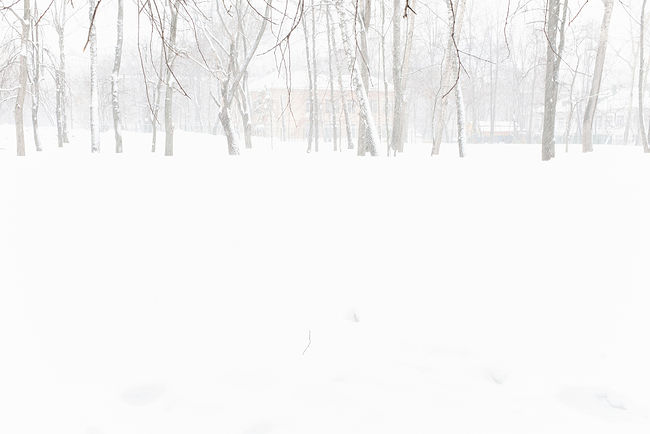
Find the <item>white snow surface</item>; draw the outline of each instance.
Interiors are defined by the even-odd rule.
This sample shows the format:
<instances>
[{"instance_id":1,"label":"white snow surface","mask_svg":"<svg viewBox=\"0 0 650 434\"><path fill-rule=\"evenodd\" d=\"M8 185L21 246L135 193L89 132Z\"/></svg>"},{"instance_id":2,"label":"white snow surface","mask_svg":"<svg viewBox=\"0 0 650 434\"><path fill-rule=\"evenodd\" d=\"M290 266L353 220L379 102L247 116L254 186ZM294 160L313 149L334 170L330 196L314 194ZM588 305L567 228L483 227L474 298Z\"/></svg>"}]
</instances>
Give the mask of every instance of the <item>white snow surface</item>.
<instances>
[{"instance_id":1,"label":"white snow surface","mask_svg":"<svg viewBox=\"0 0 650 434\"><path fill-rule=\"evenodd\" d=\"M325 142L320 153L305 154L305 144L259 143L239 157L228 157L223 137L177 132L175 158L149 154L150 136L124 132L124 155L114 155L112 132L102 133L102 154L91 155L87 131L74 131L73 143L57 150L52 131L43 131L44 152L36 154L28 134L28 157L15 158L13 127L1 127L0 140L0 434L235 434L532 433L647 434L650 429L650 309L649 286L650 158L637 147L597 146L593 154L582 155L575 146L552 162L541 163L539 145L467 145L467 158L458 160L454 144L443 144L441 157L429 158L430 144L410 144L399 158L357 158L353 152L332 152Z\"/></svg>"}]
</instances>

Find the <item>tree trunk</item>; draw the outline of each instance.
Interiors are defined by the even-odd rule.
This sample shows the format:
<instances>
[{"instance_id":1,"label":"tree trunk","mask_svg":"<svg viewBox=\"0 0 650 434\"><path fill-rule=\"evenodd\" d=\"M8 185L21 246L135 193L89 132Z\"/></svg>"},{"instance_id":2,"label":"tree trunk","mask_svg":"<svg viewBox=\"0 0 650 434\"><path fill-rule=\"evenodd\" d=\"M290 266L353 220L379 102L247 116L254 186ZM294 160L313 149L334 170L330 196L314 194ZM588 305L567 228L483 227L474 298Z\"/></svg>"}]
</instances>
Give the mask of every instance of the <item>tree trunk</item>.
<instances>
[{"instance_id":1,"label":"tree trunk","mask_svg":"<svg viewBox=\"0 0 650 434\"><path fill-rule=\"evenodd\" d=\"M601 28L599 41L594 70L592 86L589 95L583 123L583 152L593 152L593 143L592 128L597 105L603 71L608 39L609 26L611 18L613 6L613 0L603 0L605 9Z\"/></svg>"},{"instance_id":2,"label":"tree trunk","mask_svg":"<svg viewBox=\"0 0 650 434\"><path fill-rule=\"evenodd\" d=\"M302 23L305 40L306 60L308 76L309 88L309 113L308 140L308 144L307 153L311 152L312 148L312 137L314 130L314 107L315 103L314 99L313 82L312 74L311 59L309 47L309 38L306 21L306 17L304 15L302 18Z\"/></svg>"},{"instance_id":3,"label":"tree trunk","mask_svg":"<svg viewBox=\"0 0 650 434\"><path fill-rule=\"evenodd\" d=\"M242 108L242 121L244 129L245 149L252 149L252 134L251 113L250 94L248 88L248 74L246 71L242 79L241 94L242 102L241 100ZM273 131L271 129L271 136L273 135Z\"/></svg>"},{"instance_id":4,"label":"tree trunk","mask_svg":"<svg viewBox=\"0 0 650 434\"><path fill-rule=\"evenodd\" d=\"M120 121L119 94L119 76L121 63L123 40L123 0L118 0L117 31L117 38L114 63L111 78L111 90L112 102L113 120L115 137L116 153L122 153L122 139Z\"/></svg>"},{"instance_id":5,"label":"tree trunk","mask_svg":"<svg viewBox=\"0 0 650 434\"><path fill-rule=\"evenodd\" d=\"M65 69L65 43L64 32L66 16L66 1L62 1L60 7L61 9L55 13L55 28L58 36L59 54L59 63L55 72L56 94L56 111L57 133L57 139L58 147L63 147L63 143L69 143L67 125L66 94L67 87Z\"/></svg>"},{"instance_id":6,"label":"tree trunk","mask_svg":"<svg viewBox=\"0 0 650 434\"><path fill-rule=\"evenodd\" d=\"M32 28L32 47L31 51L32 55L32 66L33 70L31 100L31 110L33 133L33 137L36 151L40 152L42 149L40 141L38 116L40 103L41 62L41 44L39 32L39 27L35 20L32 20L33 23ZM34 7L34 16L39 17L38 7L35 0Z\"/></svg>"},{"instance_id":7,"label":"tree trunk","mask_svg":"<svg viewBox=\"0 0 650 434\"><path fill-rule=\"evenodd\" d=\"M414 34L414 24L415 14L412 10L407 17L407 31L404 49L404 55L401 66L401 71L400 75L401 79L402 99L402 103L401 114L402 118L401 123L401 129L402 137L399 148L396 150L399 152L403 152L405 142L406 142L408 130L407 113L406 89L408 74L408 68L410 64L410 59L412 51ZM410 5L414 7L417 0L411 0Z\"/></svg>"},{"instance_id":8,"label":"tree trunk","mask_svg":"<svg viewBox=\"0 0 650 434\"><path fill-rule=\"evenodd\" d=\"M334 151L338 150L338 135L336 123L337 116L336 113L336 104L334 94L334 76L332 64L332 41L331 22L330 24L331 18L329 12L329 5L326 5L326 18L327 32L328 52L329 54L328 59L329 79L330 95L331 111L332 133L333 149Z\"/></svg>"},{"instance_id":9,"label":"tree trunk","mask_svg":"<svg viewBox=\"0 0 650 434\"><path fill-rule=\"evenodd\" d=\"M245 149L252 149L252 127L250 121L250 116L247 102L246 97L243 90L242 90L237 100L241 118L244 131ZM272 136L272 130L271 133Z\"/></svg>"},{"instance_id":10,"label":"tree trunk","mask_svg":"<svg viewBox=\"0 0 650 434\"><path fill-rule=\"evenodd\" d=\"M569 139L575 107L573 96L576 79L578 74L577 73L579 66L580 62L578 60L574 69L572 80L569 90L569 111L568 118L566 124L565 133L564 137L565 139L565 153L568 152L569 146Z\"/></svg>"},{"instance_id":11,"label":"tree trunk","mask_svg":"<svg viewBox=\"0 0 650 434\"><path fill-rule=\"evenodd\" d=\"M239 155L239 148L237 143L235 134L232 127L232 123L229 112L228 107L224 104L222 107L219 115L227 142L228 146L228 151L229 155Z\"/></svg>"},{"instance_id":12,"label":"tree trunk","mask_svg":"<svg viewBox=\"0 0 650 434\"><path fill-rule=\"evenodd\" d=\"M152 126L152 146L151 151L154 152L156 151L157 138L158 118L159 113L160 109L160 103L162 92L163 84L166 84L166 75L167 73L164 68L165 64L164 48L161 43L160 64L159 62L158 82L155 91L151 122Z\"/></svg>"},{"instance_id":13,"label":"tree trunk","mask_svg":"<svg viewBox=\"0 0 650 434\"><path fill-rule=\"evenodd\" d=\"M636 63L638 59L638 53L636 49L634 52L634 58L632 64L632 77L630 86L630 90L628 102L628 107L624 132L624 137L623 144L628 145L630 127L633 114L634 93L634 86L636 78Z\"/></svg>"},{"instance_id":14,"label":"tree trunk","mask_svg":"<svg viewBox=\"0 0 650 434\"><path fill-rule=\"evenodd\" d=\"M402 65L401 32L401 12L402 14L401 0L393 0L393 47L392 51L393 63L393 88L394 92L393 113L392 135L391 140L391 147L394 152L402 151L403 145L402 123L403 119L402 113L404 102L402 83Z\"/></svg>"},{"instance_id":15,"label":"tree trunk","mask_svg":"<svg viewBox=\"0 0 650 434\"><path fill-rule=\"evenodd\" d=\"M640 134L644 152L650 152L650 147L648 144L648 139L644 125L644 114L643 101L644 91L643 87L644 81L644 59L645 15L645 11L647 0L643 0L641 12L640 23L639 61L639 80L638 86L639 108L639 120Z\"/></svg>"},{"instance_id":16,"label":"tree trunk","mask_svg":"<svg viewBox=\"0 0 650 434\"><path fill-rule=\"evenodd\" d=\"M496 61L494 65L490 63L490 135L490 143L494 143L495 122L496 116L496 98L498 82L499 63L500 65L499 56L499 41L497 36L496 47ZM492 34L490 31L490 58L493 58L492 52L493 42Z\"/></svg>"},{"instance_id":17,"label":"tree trunk","mask_svg":"<svg viewBox=\"0 0 650 434\"><path fill-rule=\"evenodd\" d=\"M230 108L232 103L240 89L242 79L247 72L248 66L258 47L264 33L271 11L271 2L268 2L256 37L250 48L244 46L244 58L240 65L238 61L239 47L238 43L240 38L244 39L244 25L241 19L241 9L244 2L240 2L236 10L238 19L236 28L231 33L230 47L228 53L228 65L226 77L222 79L221 84L222 104L219 116L226 135L228 147L228 151L230 155L239 155L239 147L232 126L232 122L230 116Z\"/></svg>"},{"instance_id":18,"label":"tree trunk","mask_svg":"<svg viewBox=\"0 0 650 434\"><path fill-rule=\"evenodd\" d=\"M447 3L448 11L449 29L447 45L445 56L445 65L440 89L441 97L437 106L438 112L435 116L434 144L432 150L432 155L438 155L439 153L444 128L447 118L447 106L449 96L455 87L460 86L460 68L456 46L456 42L461 35L463 18L465 7L465 0L458 0L455 7L452 6L451 0Z\"/></svg>"},{"instance_id":19,"label":"tree trunk","mask_svg":"<svg viewBox=\"0 0 650 434\"><path fill-rule=\"evenodd\" d=\"M533 122L535 102L535 95L537 80L538 45L537 39L535 39L535 54L533 68L533 76L531 89L531 93L528 122L527 141L528 144L532 144L533 140L532 130L533 126Z\"/></svg>"},{"instance_id":20,"label":"tree trunk","mask_svg":"<svg viewBox=\"0 0 650 434\"><path fill-rule=\"evenodd\" d=\"M365 135L364 143L361 144L371 155L376 156L379 143L377 128L372 113L366 88L363 82L362 76L359 70L355 59L352 42L350 39L350 32L348 28L348 22L343 4L343 0L335 0L334 4L339 17L339 24L342 37L342 41L344 49L352 75L352 85L359 103L360 117L359 131L364 130L368 132Z\"/></svg>"},{"instance_id":21,"label":"tree trunk","mask_svg":"<svg viewBox=\"0 0 650 434\"><path fill-rule=\"evenodd\" d=\"M22 27L19 78L19 88L18 88L14 112L15 116L16 139L17 149L17 156L25 156L24 123L23 115L24 109L24 103L26 91L28 74L27 67L27 55L29 35L29 24L31 15L30 0L23 0L23 16Z\"/></svg>"},{"instance_id":22,"label":"tree trunk","mask_svg":"<svg viewBox=\"0 0 650 434\"><path fill-rule=\"evenodd\" d=\"M89 19L90 23L89 38L90 60L90 122L91 144L91 152L95 153L100 151L99 120L99 95L97 75L97 48L96 27L94 21L94 15L97 4L97 0L89 0Z\"/></svg>"},{"instance_id":23,"label":"tree trunk","mask_svg":"<svg viewBox=\"0 0 650 434\"><path fill-rule=\"evenodd\" d=\"M318 83L318 70L317 65L316 42L316 25L315 8L316 8L314 0L311 0L312 33L311 35L312 43L312 61L313 87L314 97L313 95L314 109L314 151L318 153L319 147L319 106Z\"/></svg>"},{"instance_id":24,"label":"tree trunk","mask_svg":"<svg viewBox=\"0 0 650 434\"><path fill-rule=\"evenodd\" d=\"M566 20L567 3L565 0L564 17L562 27L559 31L560 0L549 0L548 9L546 12L547 22L546 29L547 37L546 70L544 109L544 122L542 138L542 160L547 161L555 157L555 122L557 102L559 62L563 46L564 23ZM560 34L560 43L557 47L558 29Z\"/></svg>"},{"instance_id":25,"label":"tree trunk","mask_svg":"<svg viewBox=\"0 0 650 434\"><path fill-rule=\"evenodd\" d=\"M343 83L341 67L336 40L336 33L334 30L334 23L328 8L325 12L330 16L332 44L332 52L334 57L334 61L337 73L337 77L339 89L341 96L341 104L343 109L347 143L347 149L353 149L354 147L350 122L350 115L346 99L345 98L345 90Z\"/></svg>"},{"instance_id":26,"label":"tree trunk","mask_svg":"<svg viewBox=\"0 0 650 434\"><path fill-rule=\"evenodd\" d=\"M251 133L250 116L248 110L246 98L244 91L242 86L237 94L236 98L235 98L242 123L244 129L245 145L246 149L252 149ZM272 138L272 133L273 133L271 128L271 140Z\"/></svg>"},{"instance_id":27,"label":"tree trunk","mask_svg":"<svg viewBox=\"0 0 650 434\"><path fill-rule=\"evenodd\" d=\"M463 158L465 154L465 112L463 96L462 90L460 84L458 84L455 89L456 98L457 118L457 139L458 143L459 157Z\"/></svg>"},{"instance_id":28,"label":"tree trunk","mask_svg":"<svg viewBox=\"0 0 650 434\"><path fill-rule=\"evenodd\" d=\"M389 139L390 135L389 106L389 101L388 84L386 70L386 38L385 25L386 21L385 10L385 1L383 0L380 3L381 29L380 47L381 55L381 65L384 94L384 123L386 131L387 152L387 156L390 156L391 144Z\"/></svg>"},{"instance_id":29,"label":"tree trunk","mask_svg":"<svg viewBox=\"0 0 650 434\"><path fill-rule=\"evenodd\" d=\"M360 72L363 86L367 95L369 87L368 55L367 32L371 17L371 5L370 0L358 0L358 6L360 11L358 16L359 20L360 28L358 32L359 40L356 46L358 49L359 57L357 61L361 66ZM365 146L368 141L367 135L371 134L365 126L365 122L362 118L363 116L360 112L358 133L357 154L362 155L370 151ZM379 143L378 138L378 130L377 133L377 143Z\"/></svg>"},{"instance_id":30,"label":"tree trunk","mask_svg":"<svg viewBox=\"0 0 650 434\"><path fill-rule=\"evenodd\" d=\"M165 103L165 156L173 156L174 137L173 112L173 89L171 81L173 64L175 59L176 39L178 14L179 0L170 0L169 4L171 13L171 19L169 37L169 45L167 57L167 73L166 80Z\"/></svg>"}]
</instances>

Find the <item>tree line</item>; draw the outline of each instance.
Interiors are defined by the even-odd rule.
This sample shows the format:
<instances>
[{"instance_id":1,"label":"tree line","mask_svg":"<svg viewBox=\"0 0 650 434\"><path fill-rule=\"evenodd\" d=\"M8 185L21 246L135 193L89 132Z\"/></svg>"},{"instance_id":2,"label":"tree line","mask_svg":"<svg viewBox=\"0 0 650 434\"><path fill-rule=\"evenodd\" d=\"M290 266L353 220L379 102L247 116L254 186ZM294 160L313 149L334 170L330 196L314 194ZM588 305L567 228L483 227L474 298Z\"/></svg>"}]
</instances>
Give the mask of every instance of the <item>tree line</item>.
<instances>
[{"instance_id":1,"label":"tree line","mask_svg":"<svg viewBox=\"0 0 650 434\"><path fill-rule=\"evenodd\" d=\"M334 149L356 149L358 155L397 155L408 141L409 119L427 118L432 155L439 154L442 142L455 139L459 156L463 158L468 137L483 136L494 142L499 116L512 118L513 129L523 131L527 142L537 141L534 122L538 104L543 108L540 139L542 160L554 158L558 135L567 143L578 131L584 153L593 151L594 127L608 53L610 24L615 7L627 16L631 27L627 53L614 53L626 62L631 73L624 142L635 132L645 152L650 152L645 124L644 87L648 70L644 53L646 0L642 0L639 10L625 1L603 0L600 26L595 37L581 16L597 6L584 0L504 0L502 9L489 15L472 0L322 0L135 0L136 40L140 97L145 99L152 136L151 151L157 151L159 127L164 127L164 155L174 155L175 98L198 99L205 92L216 111L215 122L225 137L229 155L240 154L240 137L247 149L253 147L253 120L256 110L251 99L251 64L260 57L272 57L277 75L284 80L287 98L282 101L282 112L291 112L294 74L307 74L309 116L306 139L307 152L318 152L326 123ZM69 0L3 0L0 8L4 25L0 55L0 104L13 104L17 156L25 155L25 106L29 96L34 146L40 152L39 115L51 87L58 147L70 141L70 87L66 57L66 32L73 15L83 8L87 11L83 51L88 63L88 122L91 152L100 152L100 101L103 97L98 76L100 48L97 22L108 7L116 8L115 35L109 92L115 153L123 152L122 124L125 0L89 0L84 6ZM209 84L198 84L199 93L187 88L187 77L201 73ZM429 104L427 115L414 102L413 89L420 90ZM563 97L564 131L556 131L558 102ZM498 87L506 75L511 88L510 103ZM381 97L371 101L370 89L379 89ZM305 71L297 70L293 59L299 56ZM543 81L543 95L537 95L534 88ZM421 89L414 84L423 78L429 83ZM325 75L326 89L320 88Z\"/></svg>"}]
</instances>

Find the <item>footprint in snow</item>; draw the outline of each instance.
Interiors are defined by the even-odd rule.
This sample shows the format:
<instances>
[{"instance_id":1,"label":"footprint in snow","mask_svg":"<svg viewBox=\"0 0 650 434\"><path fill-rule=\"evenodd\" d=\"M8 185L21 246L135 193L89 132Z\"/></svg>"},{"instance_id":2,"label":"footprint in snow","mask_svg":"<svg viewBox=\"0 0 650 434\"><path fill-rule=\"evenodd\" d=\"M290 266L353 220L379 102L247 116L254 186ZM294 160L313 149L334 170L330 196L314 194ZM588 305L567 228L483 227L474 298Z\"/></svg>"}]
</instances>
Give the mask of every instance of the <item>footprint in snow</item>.
<instances>
[{"instance_id":1,"label":"footprint in snow","mask_svg":"<svg viewBox=\"0 0 650 434\"><path fill-rule=\"evenodd\" d=\"M509 374L506 370L495 368L486 368L486 374L488 378L498 385L502 385L508 380Z\"/></svg>"}]
</instances>

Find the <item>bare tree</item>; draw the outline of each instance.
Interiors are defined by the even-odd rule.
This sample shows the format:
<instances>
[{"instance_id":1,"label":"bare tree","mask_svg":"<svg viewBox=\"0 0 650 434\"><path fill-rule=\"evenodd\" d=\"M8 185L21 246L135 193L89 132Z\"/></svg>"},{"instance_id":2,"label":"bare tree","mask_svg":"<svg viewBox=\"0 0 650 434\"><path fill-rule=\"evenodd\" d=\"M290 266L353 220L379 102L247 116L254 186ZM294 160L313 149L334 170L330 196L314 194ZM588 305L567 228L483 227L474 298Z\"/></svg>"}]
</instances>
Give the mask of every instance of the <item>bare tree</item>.
<instances>
[{"instance_id":1,"label":"bare tree","mask_svg":"<svg viewBox=\"0 0 650 434\"><path fill-rule=\"evenodd\" d=\"M641 11L640 24L639 56L639 72L638 87L639 109L639 122L640 134L644 151L646 153L650 152L650 147L648 143L648 139L644 125L644 110L643 106L644 86L644 52L645 22L645 11L647 0L643 0Z\"/></svg>"},{"instance_id":2,"label":"bare tree","mask_svg":"<svg viewBox=\"0 0 650 434\"><path fill-rule=\"evenodd\" d=\"M355 46L357 55L356 62L360 64L360 72L364 88L368 93L369 85L369 70L368 61L369 55L367 37L372 13L370 0L355 0L355 16L358 27L355 27L355 39L358 39ZM357 155L363 155L370 150L363 145L368 142L366 136L371 134L366 128L366 124L360 113L359 121L357 147Z\"/></svg>"},{"instance_id":3,"label":"bare tree","mask_svg":"<svg viewBox=\"0 0 650 434\"><path fill-rule=\"evenodd\" d=\"M307 140L308 138L308 145L307 152L311 152L312 148L312 142L314 131L315 120L314 113L316 102L314 88L314 82L310 50L309 48L310 44L306 18L303 12L302 24L305 41L306 59L307 71L308 75L309 95L308 99L309 105L309 123Z\"/></svg>"},{"instance_id":4,"label":"bare tree","mask_svg":"<svg viewBox=\"0 0 650 434\"><path fill-rule=\"evenodd\" d=\"M166 64L165 103L164 109L165 125L165 156L172 156L174 147L174 134L173 111L173 99L174 91L172 82L174 63L177 57L177 49L176 44L177 32L179 9L181 0L169 0L170 18L169 41L162 40L162 44L168 43L169 47L165 52Z\"/></svg>"},{"instance_id":5,"label":"bare tree","mask_svg":"<svg viewBox=\"0 0 650 434\"><path fill-rule=\"evenodd\" d=\"M99 123L99 94L97 74L97 43L95 19L96 14L99 3L95 0L89 0L89 28L87 44L89 45L90 55L90 121L91 143L91 152L95 153L100 151Z\"/></svg>"},{"instance_id":6,"label":"bare tree","mask_svg":"<svg viewBox=\"0 0 650 434\"><path fill-rule=\"evenodd\" d=\"M151 112L152 140L151 152L156 152L158 121L158 117L160 109L160 105L163 86L166 82L167 73L165 69L165 64L163 52L163 48L161 45L161 52L159 62L157 84L154 93L154 100Z\"/></svg>"},{"instance_id":7,"label":"bare tree","mask_svg":"<svg viewBox=\"0 0 650 434\"><path fill-rule=\"evenodd\" d=\"M532 75L531 93L529 105L528 125L527 130L527 143L533 143L533 137L532 133L533 129L533 120L535 105L535 98L537 85L538 71L537 73L539 58L539 46L537 33L535 33L534 40L534 54L532 66L531 68L533 76Z\"/></svg>"},{"instance_id":8,"label":"bare tree","mask_svg":"<svg viewBox=\"0 0 650 434\"><path fill-rule=\"evenodd\" d=\"M248 73L246 73L243 78L235 97L242 122L244 133L245 149L252 149L252 133L250 101L250 95L248 91L248 87L246 78ZM271 128L271 138L273 131Z\"/></svg>"},{"instance_id":9,"label":"bare tree","mask_svg":"<svg viewBox=\"0 0 650 434\"><path fill-rule=\"evenodd\" d=\"M364 135L364 142L360 145L374 156L378 155L377 150L379 143L379 137L377 129L371 109L366 87L354 55L352 41L350 37L350 33L347 14L343 4L343 0L335 0L334 3L339 19L339 25L344 49L349 67L352 73L352 84L359 104L360 120L359 131L367 131Z\"/></svg>"},{"instance_id":10,"label":"bare tree","mask_svg":"<svg viewBox=\"0 0 650 434\"><path fill-rule=\"evenodd\" d=\"M545 11L545 28L544 30L547 41L545 94L544 101L544 120L542 138L542 160L546 161L555 157L555 124L558 90L558 79L560 64L564 43L564 31L566 20L568 5L568 0L565 0L564 5L563 17L560 23L560 0L549 0L547 9Z\"/></svg>"},{"instance_id":11,"label":"bare tree","mask_svg":"<svg viewBox=\"0 0 650 434\"><path fill-rule=\"evenodd\" d=\"M113 69L111 77L111 99L112 103L113 119L115 137L116 153L122 153L122 139L120 121L119 87L119 78L122 54L123 40L123 0L118 0L117 31L117 40L115 50L115 55Z\"/></svg>"},{"instance_id":12,"label":"bare tree","mask_svg":"<svg viewBox=\"0 0 650 434\"><path fill-rule=\"evenodd\" d=\"M168 8L166 4L162 8L162 15L155 16L153 10L151 2L147 2L148 12L152 27L151 33L157 25L160 33L160 46L158 64L156 68L156 85L153 91L153 99L150 108L152 135L152 142L151 151L156 153L157 138L157 134L163 86L166 90L167 78L170 71L166 68L169 66L166 60L167 49L165 39L165 29L168 18ZM153 63L153 51L150 46L149 52ZM151 98L147 85L147 100ZM145 82L146 84L147 78L145 73ZM172 59L175 53L171 53Z\"/></svg>"},{"instance_id":13,"label":"bare tree","mask_svg":"<svg viewBox=\"0 0 650 434\"><path fill-rule=\"evenodd\" d=\"M315 12L316 8L314 0L311 0L311 23L312 31L311 35L312 45L312 58L313 90L313 112L314 120L313 125L314 151L318 153L319 147L319 106L318 83L318 66L316 48L316 19Z\"/></svg>"},{"instance_id":14,"label":"bare tree","mask_svg":"<svg viewBox=\"0 0 650 434\"><path fill-rule=\"evenodd\" d=\"M383 85L384 95L383 99L384 103L384 126L386 134L387 150L387 156L390 156L391 150L391 143L389 139L390 135L390 123L389 119L390 113L389 94L389 90L386 67L386 36L387 32L386 27L386 13L385 0L380 0L380 18L381 22L380 41L381 70ZM380 130L380 140L381 138L381 128Z\"/></svg>"},{"instance_id":15,"label":"bare tree","mask_svg":"<svg viewBox=\"0 0 650 434\"><path fill-rule=\"evenodd\" d=\"M66 10L67 0L58 0L53 2L53 18L54 27L58 37L58 42L59 56L58 63L55 68L56 106L57 140L59 148L65 143L69 143L68 131L67 112L67 89L65 51L65 27L67 19L66 14Z\"/></svg>"},{"instance_id":16,"label":"bare tree","mask_svg":"<svg viewBox=\"0 0 650 434\"><path fill-rule=\"evenodd\" d=\"M345 89L343 85L342 71L336 39L336 33L334 30L334 19L331 17L329 7L326 12L326 13L330 19L330 24L331 28L330 30L332 46L331 52L333 57L337 74L337 78L339 90L341 96L340 101L343 110L345 127L346 131L347 149L353 149L354 147L350 122L350 115L345 95Z\"/></svg>"},{"instance_id":17,"label":"bare tree","mask_svg":"<svg viewBox=\"0 0 650 434\"><path fill-rule=\"evenodd\" d=\"M400 0L393 0L393 57L393 88L394 92L393 113L393 121L392 130L391 147L394 151L403 150L403 139L402 128L404 101L402 82L402 60L401 31L402 9Z\"/></svg>"},{"instance_id":18,"label":"bare tree","mask_svg":"<svg viewBox=\"0 0 650 434\"><path fill-rule=\"evenodd\" d=\"M494 143L495 123L496 119L497 101L499 77L500 55L500 50L499 37L496 37L496 41L494 41L493 32L491 29L489 33L490 43L490 58L495 58L496 60L490 64L490 142ZM495 29L500 27L497 19ZM494 50L494 54L493 51L493 45L495 45Z\"/></svg>"},{"instance_id":19,"label":"bare tree","mask_svg":"<svg viewBox=\"0 0 650 434\"><path fill-rule=\"evenodd\" d=\"M597 105L604 65L608 40L609 28L614 3L613 0L603 0L605 8L601 27L598 48L596 57L592 84L588 99L583 122L583 152L593 152L593 141L592 128Z\"/></svg>"},{"instance_id":20,"label":"bare tree","mask_svg":"<svg viewBox=\"0 0 650 434\"><path fill-rule=\"evenodd\" d=\"M635 47L633 50L633 58L631 62L628 62L631 71L630 92L629 90L628 106L625 125L623 144L626 145L628 144L630 130L633 114L633 110L635 90L635 83L637 70L636 65L639 53L638 45L634 44L634 35L632 23L632 16L629 16L630 22L630 28L631 44Z\"/></svg>"},{"instance_id":21,"label":"bare tree","mask_svg":"<svg viewBox=\"0 0 650 434\"><path fill-rule=\"evenodd\" d=\"M564 138L565 144L565 152L568 152L570 132L574 115L578 101L574 100L574 90L576 81L578 74L578 69L580 65L580 59L579 55L575 66L573 69L572 74L572 78L571 83L569 87L568 98L568 105L569 109L568 116L566 123Z\"/></svg>"},{"instance_id":22,"label":"bare tree","mask_svg":"<svg viewBox=\"0 0 650 434\"><path fill-rule=\"evenodd\" d=\"M19 76L19 85L17 93L14 113L15 115L15 121L17 152L18 156L25 156L24 122L23 118L24 114L24 103L27 85L28 75L27 56L29 41L29 36L31 12L30 0L23 0L23 16L21 22L22 29L20 55Z\"/></svg>"},{"instance_id":23,"label":"bare tree","mask_svg":"<svg viewBox=\"0 0 650 434\"><path fill-rule=\"evenodd\" d=\"M328 57L328 64L330 95L332 139L334 152L338 149L338 141L336 107L336 103L334 91L334 74L332 65L333 53L332 42L331 19L329 11L329 5L326 5L326 21L327 31L328 53L330 54Z\"/></svg>"},{"instance_id":24,"label":"bare tree","mask_svg":"<svg viewBox=\"0 0 650 434\"><path fill-rule=\"evenodd\" d=\"M39 13L37 1L35 0L32 16L30 20L31 34L31 72L29 76L31 84L31 110L33 137L36 151L42 151L39 132L39 121L38 117L40 105L42 76L41 75L43 55L42 44L40 37Z\"/></svg>"},{"instance_id":25,"label":"bare tree","mask_svg":"<svg viewBox=\"0 0 650 434\"><path fill-rule=\"evenodd\" d=\"M203 30L217 59L217 70L211 70L219 79L220 99L219 119L225 133L229 155L239 155L239 149L230 113L233 101L242 92L241 83L251 61L257 51L269 21L272 8L271 1L267 2L264 12L259 12L250 5L247 0L236 0L228 11L221 11L218 6L215 11L219 21L218 28L222 30L227 42L226 44L206 26ZM248 43L246 50L239 50L241 41L248 37L247 30L254 28L255 24L259 25L254 40ZM244 23L248 16L255 16L250 22Z\"/></svg>"},{"instance_id":26,"label":"bare tree","mask_svg":"<svg viewBox=\"0 0 650 434\"><path fill-rule=\"evenodd\" d=\"M457 44L457 39L461 33L463 20L465 9L465 0L457 0L455 4L450 0L444 0L447 2L449 27L448 32L448 38L445 56L444 70L439 91L441 95L437 105L437 110L434 135L434 142L432 150L432 155L438 155L442 139L442 135L447 114L448 96L460 86L460 79L461 69L459 59L459 54ZM464 111L461 106L462 102L462 93L455 93L457 104L457 115L460 115L464 118ZM463 155L461 142L459 140L459 155ZM464 129L464 119L462 126L460 122L456 122L458 127ZM464 130L459 135L459 139L464 140Z\"/></svg>"}]
</instances>

